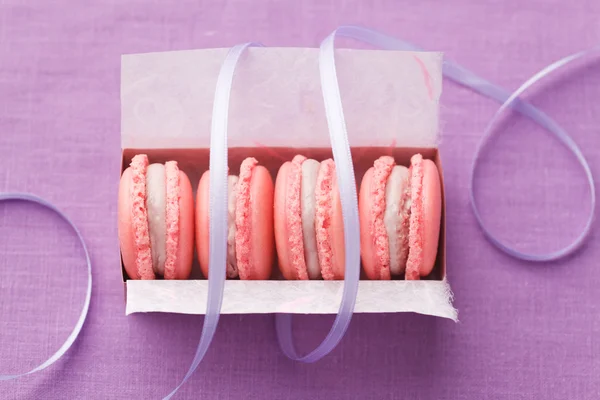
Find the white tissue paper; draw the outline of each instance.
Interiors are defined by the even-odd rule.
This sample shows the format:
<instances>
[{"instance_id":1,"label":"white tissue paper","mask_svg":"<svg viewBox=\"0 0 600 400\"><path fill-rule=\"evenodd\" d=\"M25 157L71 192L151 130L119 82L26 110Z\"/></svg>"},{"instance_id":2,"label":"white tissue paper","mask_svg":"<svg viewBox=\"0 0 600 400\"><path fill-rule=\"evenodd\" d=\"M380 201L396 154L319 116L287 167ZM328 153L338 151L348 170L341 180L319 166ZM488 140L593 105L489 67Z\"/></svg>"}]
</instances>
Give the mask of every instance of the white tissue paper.
<instances>
[{"instance_id":1,"label":"white tissue paper","mask_svg":"<svg viewBox=\"0 0 600 400\"><path fill-rule=\"evenodd\" d=\"M221 314L253 314L276 313L309 314L336 314L341 300L343 288L343 281L226 281ZM360 281L355 308L355 313L379 313L412 312L457 320L457 312L451 304L452 295L449 285L444 281ZM174 281L144 281L128 280L127 285L127 297L126 314L141 312L175 312L189 314L205 314L207 303L208 282L204 280Z\"/></svg>"}]
</instances>

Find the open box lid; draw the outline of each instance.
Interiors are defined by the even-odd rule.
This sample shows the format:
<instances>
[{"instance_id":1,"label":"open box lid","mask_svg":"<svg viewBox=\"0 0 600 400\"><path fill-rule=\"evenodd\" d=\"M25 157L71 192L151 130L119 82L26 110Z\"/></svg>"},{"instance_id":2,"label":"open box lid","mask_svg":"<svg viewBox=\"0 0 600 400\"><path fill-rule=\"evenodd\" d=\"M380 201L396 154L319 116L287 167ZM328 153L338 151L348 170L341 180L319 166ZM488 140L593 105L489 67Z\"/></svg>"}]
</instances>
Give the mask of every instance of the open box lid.
<instances>
[{"instance_id":1,"label":"open box lid","mask_svg":"<svg viewBox=\"0 0 600 400\"><path fill-rule=\"evenodd\" d=\"M338 77L351 146L395 146L424 148L438 147L439 102L442 80L442 53L336 49ZM205 49L154 53L123 55L121 75L122 129L122 149L183 148L209 148L213 100L218 73L228 49ZM246 147L264 144L273 147L320 147L330 147L327 123L321 91L318 58L320 49L304 48L250 48L237 68L232 90L228 134L229 147Z\"/></svg>"}]
</instances>

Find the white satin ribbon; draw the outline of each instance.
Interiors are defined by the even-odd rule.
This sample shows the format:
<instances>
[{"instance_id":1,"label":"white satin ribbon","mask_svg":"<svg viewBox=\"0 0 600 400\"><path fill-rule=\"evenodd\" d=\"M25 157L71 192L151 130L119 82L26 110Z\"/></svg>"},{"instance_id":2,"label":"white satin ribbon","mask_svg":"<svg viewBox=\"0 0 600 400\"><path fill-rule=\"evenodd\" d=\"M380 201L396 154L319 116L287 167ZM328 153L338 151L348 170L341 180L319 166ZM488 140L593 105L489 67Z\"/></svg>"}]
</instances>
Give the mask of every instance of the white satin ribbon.
<instances>
[{"instance_id":1,"label":"white satin ribbon","mask_svg":"<svg viewBox=\"0 0 600 400\"><path fill-rule=\"evenodd\" d=\"M184 385L194 372L207 352L216 331L222 303L224 284L226 275L228 220L228 156L227 133L230 97L235 69L242 55L248 47L262 45L255 43L248 43L234 46L228 53L221 67L216 85L212 119L209 168L209 271L207 308L200 340L190 367L180 384L168 395L163 399L168 400Z\"/></svg>"},{"instance_id":2,"label":"white satin ribbon","mask_svg":"<svg viewBox=\"0 0 600 400\"><path fill-rule=\"evenodd\" d=\"M22 377L43 370L56 362L69 350L77 338L86 320L91 299L92 287L92 272L91 261L85 241L81 233L74 223L61 211L55 206L49 202L37 196L27 193L0 193L0 202L15 201L30 202L41 206L50 210L56 214L69 225L76 234L84 251L87 269L87 282L86 293L83 306L77 321L73 329L66 340L62 345L52 356L36 367L29 371L22 373L4 375L0 375L0 381L6 381Z\"/></svg>"}]
</instances>

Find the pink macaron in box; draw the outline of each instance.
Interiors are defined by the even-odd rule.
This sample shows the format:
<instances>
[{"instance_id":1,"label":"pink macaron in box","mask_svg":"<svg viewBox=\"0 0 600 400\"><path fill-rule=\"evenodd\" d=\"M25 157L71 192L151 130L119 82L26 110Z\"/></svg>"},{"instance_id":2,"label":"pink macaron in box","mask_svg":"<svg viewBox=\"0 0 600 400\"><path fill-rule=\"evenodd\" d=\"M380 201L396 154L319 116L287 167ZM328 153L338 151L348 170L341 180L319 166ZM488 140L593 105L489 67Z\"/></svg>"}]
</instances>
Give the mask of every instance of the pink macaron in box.
<instances>
[{"instance_id":1,"label":"pink macaron in box","mask_svg":"<svg viewBox=\"0 0 600 400\"><path fill-rule=\"evenodd\" d=\"M311 314L336 314L340 303L345 273L343 219L319 75L318 48L250 48L238 66L232 88L228 124L228 217L226 279L221 313L229 314L274 313ZM337 49L336 54L337 71L356 180L360 223L353 229L360 234L361 275L354 313L413 312L457 320L446 273L444 184L439 150L439 103L442 79L442 57L441 53ZM119 237L122 273L126 292L126 313L157 312L200 314L206 313L209 236L209 153L212 113L217 79L227 48L123 55L121 68L121 125L122 163L119 193Z\"/></svg>"}]
</instances>

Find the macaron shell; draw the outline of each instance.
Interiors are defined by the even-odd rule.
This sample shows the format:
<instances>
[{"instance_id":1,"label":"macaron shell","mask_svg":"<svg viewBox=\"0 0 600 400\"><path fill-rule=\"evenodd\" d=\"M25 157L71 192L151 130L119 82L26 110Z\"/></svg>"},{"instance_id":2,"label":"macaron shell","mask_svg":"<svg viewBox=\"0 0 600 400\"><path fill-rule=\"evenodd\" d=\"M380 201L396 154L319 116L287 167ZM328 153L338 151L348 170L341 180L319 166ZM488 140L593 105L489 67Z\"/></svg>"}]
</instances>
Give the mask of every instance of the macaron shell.
<instances>
[{"instance_id":1,"label":"macaron shell","mask_svg":"<svg viewBox=\"0 0 600 400\"><path fill-rule=\"evenodd\" d=\"M133 230L132 225L132 215L131 211L132 205L131 194L132 173L131 168L127 168L123 173L120 181L118 197L118 234L123 264L128 277L135 280L141 279L136 264L136 255Z\"/></svg>"},{"instance_id":2,"label":"macaron shell","mask_svg":"<svg viewBox=\"0 0 600 400\"><path fill-rule=\"evenodd\" d=\"M288 242L288 232L286 220L286 199L287 183L289 172L291 166L291 162L285 162L280 168L276 178L274 198L274 232L279 268L285 279L290 280L298 279L298 276L290 261L289 247Z\"/></svg>"},{"instance_id":3,"label":"macaron shell","mask_svg":"<svg viewBox=\"0 0 600 400\"><path fill-rule=\"evenodd\" d=\"M187 279L190 275L193 261L194 239L194 209L192 189L191 183L188 177L181 169L179 172L179 188L180 192L179 205L179 238L176 258L174 275L171 279Z\"/></svg>"},{"instance_id":4,"label":"macaron shell","mask_svg":"<svg viewBox=\"0 0 600 400\"><path fill-rule=\"evenodd\" d=\"M331 280L335 279L335 264L332 238L333 194L335 171L335 165L333 159L328 159L321 162L317 177L317 181L315 191L316 206L315 207L315 228L319 263L323 279L327 280Z\"/></svg>"},{"instance_id":5,"label":"macaron shell","mask_svg":"<svg viewBox=\"0 0 600 400\"><path fill-rule=\"evenodd\" d=\"M370 195L370 188L373 176L374 169L372 166L365 174L362 180L359 196L359 216L360 230L361 256L363 268L369 280L390 279L389 269L387 275L382 275L381 270L377 268L378 264L374 242L370 230L372 210L372 199Z\"/></svg>"},{"instance_id":6,"label":"macaron shell","mask_svg":"<svg viewBox=\"0 0 600 400\"><path fill-rule=\"evenodd\" d=\"M254 166L250 186L250 200L251 252L252 268L248 269L246 279L265 280L270 277L274 258L273 209L274 185L269 172L262 166ZM209 258L209 171L206 171L200 179L196 198L196 216L195 220L196 246L201 270L204 276L208 278Z\"/></svg>"},{"instance_id":7,"label":"macaron shell","mask_svg":"<svg viewBox=\"0 0 600 400\"><path fill-rule=\"evenodd\" d=\"M418 280L422 276L427 276L433 269L437 253L441 213L441 186L437 169L434 163L430 160L424 160L420 154L415 154L411 159L410 175L411 197L411 208L409 238L409 254L406 267L405 278L409 280Z\"/></svg>"},{"instance_id":8,"label":"macaron shell","mask_svg":"<svg viewBox=\"0 0 600 400\"><path fill-rule=\"evenodd\" d=\"M198 255L201 271L204 277L208 277L209 253L209 171L205 171L202 175L198 186L196 199L195 222L195 232L196 250Z\"/></svg>"},{"instance_id":9,"label":"macaron shell","mask_svg":"<svg viewBox=\"0 0 600 400\"><path fill-rule=\"evenodd\" d=\"M252 267L247 273L247 279L256 280L268 280L271 274L274 258L274 234L273 230L274 222L273 217L274 207L273 203L274 199L274 185L271 175L264 166L256 165L252 173L250 194L252 234L251 243L252 248L251 253Z\"/></svg>"},{"instance_id":10,"label":"macaron shell","mask_svg":"<svg viewBox=\"0 0 600 400\"><path fill-rule=\"evenodd\" d=\"M239 272L237 266L237 258L235 242L236 231L235 216L237 197L237 183L239 179L236 175L228 175L228 188L227 211L228 219L227 226L228 230L227 235L227 252L226 277L231 279L239 277Z\"/></svg>"},{"instance_id":11,"label":"macaron shell","mask_svg":"<svg viewBox=\"0 0 600 400\"><path fill-rule=\"evenodd\" d=\"M333 257L332 264L334 276L333 280L343 280L345 273L345 255L344 228L343 217L339 189L337 183L337 178L334 173L332 189L332 205L331 216L330 237Z\"/></svg>"},{"instance_id":12,"label":"macaron shell","mask_svg":"<svg viewBox=\"0 0 600 400\"><path fill-rule=\"evenodd\" d=\"M155 279L152 264L152 258L146 206L146 170L148 166L148 159L146 155L142 154L133 157L129 168L125 170L120 180L118 213L119 225L119 234L123 263L129 278L149 280Z\"/></svg>"},{"instance_id":13,"label":"macaron shell","mask_svg":"<svg viewBox=\"0 0 600 400\"><path fill-rule=\"evenodd\" d=\"M420 270L421 276L426 276L430 274L436 261L441 221L441 186L438 169L433 161L424 159L423 164L423 237L424 241L423 246L423 263Z\"/></svg>"}]
</instances>

